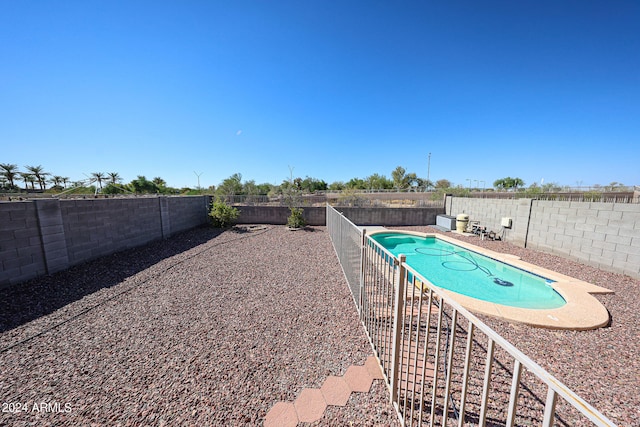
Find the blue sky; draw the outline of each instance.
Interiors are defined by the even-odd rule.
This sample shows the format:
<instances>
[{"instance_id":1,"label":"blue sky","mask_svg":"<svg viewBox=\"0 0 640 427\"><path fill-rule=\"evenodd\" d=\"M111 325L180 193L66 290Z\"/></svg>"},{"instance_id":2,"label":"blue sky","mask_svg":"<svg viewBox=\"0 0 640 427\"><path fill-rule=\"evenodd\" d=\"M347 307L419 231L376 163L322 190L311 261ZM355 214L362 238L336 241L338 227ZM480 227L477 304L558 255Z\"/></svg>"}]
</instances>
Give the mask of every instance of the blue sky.
<instances>
[{"instance_id":1,"label":"blue sky","mask_svg":"<svg viewBox=\"0 0 640 427\"><path fill-rule=\"evenodd\" d=\"M172 187L196 186L199 172L202 186L215 185L236 172L259 183L281 183L293 167L294 176L322 178L329 183L378 173L388 176L400 165L426 179L430 152L430 180L446 179L466 187L468 180L489 183L506 176L519 177L527 184L543 181L575 186L616 182L640 186L640 1L572 1L274 1L64 1L3 0L0 6L0 163L43 166L46 171L78 180L93 172L118 172L127 183L138 175L164 178Z\"/></svg>"}]
</instances>

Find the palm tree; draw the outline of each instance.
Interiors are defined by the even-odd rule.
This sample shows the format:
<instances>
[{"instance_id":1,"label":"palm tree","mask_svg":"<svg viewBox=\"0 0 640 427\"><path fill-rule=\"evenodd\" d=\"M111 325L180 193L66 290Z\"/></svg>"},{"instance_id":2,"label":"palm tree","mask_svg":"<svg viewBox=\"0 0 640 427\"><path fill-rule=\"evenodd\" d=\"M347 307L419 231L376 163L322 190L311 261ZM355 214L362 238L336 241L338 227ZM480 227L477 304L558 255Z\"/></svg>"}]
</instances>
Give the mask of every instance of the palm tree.
<instances>
[{"instance_id":1,"label":"palm tree","mask_svg":"<svg viewBox=\"0 0 640 427\"><path fill-rule=\"evenodd\" d=\"M25 166L25 167L35 179L39 184L41 190L45 190L46 188L46 182L45 180L46 176L50 175L49 173L45 172L42 166L41 165L35 166L27 166L29 165Z\"/></svg>"},{"instance_id":2,"label":"palm tree","mask_svg":"<svg viewBox=\"0 0 640 427\"><path fill-rule=\"evenodd\" d=\"M54 176L48 181L51 183L56 187L60 187L63 180L63 177L61 176Z\"/></svg>"},{"instance_id":3,"label":"palm tree","mask_svg":"<svg viewBox=\"0 0 640 427\"><path fill-rule=\"evenodd\" d=\"M95 172L91 174L91 175L96 182L97 180L100 190L102 190L102 182L105 178L105 177L104 173L100 172Z\"/></svg>"},{"instance_id":4,"label":"palm tree","mask_svg":"<svg viewBox=\"0 0 640 427\"><path fill-rule=\"evenodd\" d=\"M20 179L24 181L25 185L25 190L28 190L28 184L31 183L31 189L34 189L34 184L36 180L35 176L33 174L25 172L22 172L18 175L20 175Z\"/></svg>"},{"instance_id":5,"label":"palm tree","mask_svg":"<svg viewBox=\"0 0 640 427\"><path fill-rule=\"evenodd\" d=\"M493 182L493 186L498 189L505 189L507 190L512 189L517 190L518 187L523 187L525 184L523 180L519 178L513 178L509 177L499 179Z\"/></svg>"},{"instance_id":6,"label":"palm tree","mask_svg":"<svg viewBox=\"0 0 640 427\"><path fill-rule=\"evenodd\" d=\"M399 166L391 172L394 186L399 190L407 189L418 181L417 175L414 173L406 173L406 171L403 167Z\"/></svg>"},{"instance_id":7,"label":"palm tree","mask_svg":"<svg viewBox=\"0 0 640 427\"><path fill-rule=\"evenodd\" d=\"M151 181L159 187L165 187L167 182L160 177L156 177Z\"/></svg>"},{"instance_id":8,"label":"palm tree","mask_svg":"<svg viewBox=\"0 0 640 427\"><path fill-rule=\"evenodd\" d=\"M2 169L1 174L8 180L10 187L14 187L15 186L14 182L14 178L20 173L17 170L17 165L13 164L8 164L0 163L0 169Z\"/></svg>"},{"instance_id":9,"label":"palm tree","mask_svg":"<svg viewBox=\"0 0 640 427\"><path fill-rule=\"evenodd\" d=\"M66 189L67 184L70 179L69 177L62 177L62 182L65 189Z\"/></svg>"},{"instance_id":10,"label":"palm tree","mask_svg":"<svg viewBox=\"0 0 640 427\"><path fill-rule=\"evenodd\" d=\"M111 184L117 184L121 182L122 180L122 179L117 172L112 172L107 174L109 178Z\"/></svg>"},{"instance_id":11,"label":"palm tree","mask_svg":"<svg viewBox=\"0 0 640 427\"><path fill-rule=\"evenodd\" d=\"M23 181L25 185L25 190L28 189L27 183L28 185L28 178L29 174L28 173L20 172L19 174L18 172L19 179Z\"/></svg>"},{"instance_id":12,"label":"palm tree","mask_svg":"<svg viewBox=\"0 0 640 427\"><path fill-rule=\"evenodd\" d=\"M513 187L516 191L518 187L523 187L525 184L523 180L517 177L512 179L512 181Z\"/></svg>"}]
</instances>

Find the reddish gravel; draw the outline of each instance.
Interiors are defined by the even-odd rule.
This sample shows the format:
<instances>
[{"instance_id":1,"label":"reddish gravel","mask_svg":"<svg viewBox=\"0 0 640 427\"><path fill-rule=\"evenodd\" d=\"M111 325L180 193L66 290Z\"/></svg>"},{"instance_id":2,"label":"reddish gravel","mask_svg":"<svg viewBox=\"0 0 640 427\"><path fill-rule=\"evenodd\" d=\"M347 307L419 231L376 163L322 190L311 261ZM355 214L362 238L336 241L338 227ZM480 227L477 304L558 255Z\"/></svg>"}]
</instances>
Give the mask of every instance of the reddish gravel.
<instances>
[{"instance_id":1,"label":"reddish gravel","mask_svg":"<svg viewBox=\"0 0 640 427\"><path fill-rule=\"evenodd\" d=\"M619 426L640 426L640 280L623 275L608 272L560 257L534 250L521 248L502 241L482 240L475 236L461 236L454 233L445 233L449 236L499 252L517 255L525 261L613 290L616 294L595 296L611 313L611 326L590 331L556 331L511 324L481 315L482 320ZM439 231L430 227L398 227L402 229L434 233Z\"/></svg>"},{"instance_id":2,"label":"reddish gravel","mask_svg":"<svg viewBox=\"0 0 640 427\"><path fill-rule=\"evenodd\" d=\"M342 375L351 364L363 364L372 353L325 228L321 227L292 232L283 227L267 226L251 230L219 232L205 228L192 230L169 239L78 266L64 272L0 291L0 401L3 405L0 426L77 426L81 425L162 426L187 425L210 426L260 426L266 413L278 400L293 401L304 387L320 387L328 375ZM399 424L382 381L375 381L370 393L353 393L346 407L329 407L317 425L387 426Z\"/></svg>"},{"instance_id":3,"label":"reddish gravel","mask_svg":"<svg viewBox=\"0 0 640 427\"><path fill-rule=\"evenodd\" d=\"M26 411L0 414L0 425L15 426L40 425L70 426L85 425L158 426L163 425L260 426L267 411L279 400L293 401L304 387L320 387L327 375L342 375L351 364L362 364L372 352L356 314L353 302L324 227L292 232L282 227L271 226L249 232L198 229L137 249L117 254L0 292L0 403L7 409ZM476 237L458 237L480 246L517 255L529 262L614 290L616 295L597 295L613 316L610 327L585 332L553 331L510 324L483 316L483 320L620 426L640 426L640 325L640 281L622 275L609 273L555 256L499 242L482 241ZM382 381L375 381L370 393L353 393L346 407L329 407L317 425L399 426ZM427 227L403 227L420 231L436 231Z\"/></svg>"}]
</instances>

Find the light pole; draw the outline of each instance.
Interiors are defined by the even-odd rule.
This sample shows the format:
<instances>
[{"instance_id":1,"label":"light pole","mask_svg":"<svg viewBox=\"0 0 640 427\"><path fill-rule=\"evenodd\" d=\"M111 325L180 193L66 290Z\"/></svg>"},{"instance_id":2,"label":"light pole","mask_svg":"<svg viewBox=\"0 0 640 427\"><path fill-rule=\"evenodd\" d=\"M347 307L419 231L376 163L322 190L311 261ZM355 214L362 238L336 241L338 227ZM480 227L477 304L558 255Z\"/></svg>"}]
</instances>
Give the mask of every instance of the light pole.
<instances>
[{"instance_id":1,"label":"light pole","mask_svg":"<svg viewBox=\"0 0 640 427\"><path fill-rule=\"evenodd\" d=\"M471 179L466 179L468 182L468 189L470 189L471 181Z\"/></svg>"},{"instance_id":2,"label":"light pole","mask_svg":"<svg viewBox=\"0 0 640 427\"><path fill-rule=\"evenodd\" d=\"M431 152L429 152L428 157L428 166L427 177L427 181L426 185L427 189L427 191L430 185L430 164Z\"/></svg>"},{"instance_id":3,"label":"light pole","mask_svg":"<svg viewBox=\"0 0 640 427\"><path fill-rule=\"evenodd\" d=\"M476 184L475 188L476 190L479 189L479 182L481 181L477 180L473 180Z\"/></svg>"},{"instance_id":4,"label":"light pole","mask_svg":"<svg viewBox=\"0 0 640 427\"><path fill-rule=\"evenodd\" d=\"M484 192L485 186L485 181L480 181L480 182L482 185L482 192Z\"/></svg>"}]
</instances>

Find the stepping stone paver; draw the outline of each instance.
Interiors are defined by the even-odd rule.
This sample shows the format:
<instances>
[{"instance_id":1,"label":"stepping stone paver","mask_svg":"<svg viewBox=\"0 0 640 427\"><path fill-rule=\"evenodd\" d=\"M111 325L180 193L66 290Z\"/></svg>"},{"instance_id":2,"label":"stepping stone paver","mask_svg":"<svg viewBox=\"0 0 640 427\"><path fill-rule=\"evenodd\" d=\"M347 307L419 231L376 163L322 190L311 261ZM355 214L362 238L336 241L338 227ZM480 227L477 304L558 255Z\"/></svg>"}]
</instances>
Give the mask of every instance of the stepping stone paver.
<instances>
[{"instance_id":1,"label":"stepping stone paver","mask_svg":"<svg viewBox=\"0 0 640 427\"><path fill-rule=\"evenodd\" d=\"M353 365L348 368L346 373L344 375L344 381L348 384L352 391L361 392L369 392L373 381L373 377L371 375L368 371L366 367Z\"/></svg>"},{"instance_id":2,"label":"stepping stone paver","mask_svg":"<svg viewBox=\"0 0 640 427\"><path fill-rule=\"evenodd\" d=\"M321 419L328 405L337 406L345 406L352 392L369 392L374 379L384 379L381 369L375 356L369 356L366 361L364 366L353 365L349 367L343 377L332 376L327 377L320 389L304 388L294 402L277 402L266 414L263 425L265 427L295 427L300 423L312 423Z\"/></svg>"},{"instance_id":3,"label":"stepping stone paver","mask_svg":"<svg viewBox=\"0 0 640 427\"><path fill-rule=\"evenodd\" d=\"M351 389L344 380L343 377L329 376L325 381L321 389L326 402L328 405L339 406L345 406L351 394Z\"/></svg>"},{"instance_id":4,"label":"stepping stone paver","mask_svg":"<svg viewBox=\"0 0 640 427\"><path fill-rule=\"evenodd\" d=\"M371 356L369 357L368 357L365 363L365 367L373 379L384 379L384 377L382 371L378 362L376 358L372 356Z\"/></svg>"},{"instance_id":5,"label":"stepping stone paver","mask_svg":"<svg viewBox=\"0 0 640 427\"><path fill-rule=\"evenodd\" d=\"M280 401L276 403L269 411L265 417L264 422L264 427L296 427L299 421L295 408L293 403Z\"/></svg>"},{"instance_id":6,"label":"stepping stone paver","mask_svg":"<svg viewBox=\"0 0 640 427\"><path fill-rule=\"evenodd\" d=\"M327 406L327 404L320 389L311 389L307 388L302 390L302 391L294 403L294 406L300 422L305 422L309 423L317 421L322 417Z\"/></svg>"}]
</instances>

